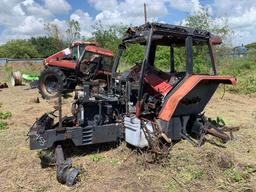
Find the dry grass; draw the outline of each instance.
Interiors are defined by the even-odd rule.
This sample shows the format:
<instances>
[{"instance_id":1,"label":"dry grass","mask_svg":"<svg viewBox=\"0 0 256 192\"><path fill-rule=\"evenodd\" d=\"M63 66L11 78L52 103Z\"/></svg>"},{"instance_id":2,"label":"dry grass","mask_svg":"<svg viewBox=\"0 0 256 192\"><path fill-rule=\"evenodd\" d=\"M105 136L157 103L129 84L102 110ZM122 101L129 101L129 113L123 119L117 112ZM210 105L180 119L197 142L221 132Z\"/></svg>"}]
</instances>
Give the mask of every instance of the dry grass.
<instances>
[{"instance_id":1,"label":"dry grass","mask_svg":"<svg viewBox=\"0 0 256 192\"><path fill-rule=\"evenodd\" d=\"M123 143L119 146L103 145L85 151L80 149L76 152L72 158L75 165L83 167L84 171L80 177L81 181L71 188L59 184L55 178L55 168L50 168L42 169L36 151L30 151L28 146L27 133L29 128L36 118L43 113L52 109L54 102L48 102L40 99L40 103L34 103L33 99L39 96L37 90L27 90L27 86L21 86L12 88L4 89L0 92L1 111L10 111L13 115L8 121L9 125L9 129L0 131L0 187L1 191L71 191L188 191L235 191L256 190L256 173L250 173L256 167L256 129L255 125L256 121L255 115L256 111L256 99L243 96L227 94L222 100L220 94L216 94L206 109L206 114L212 117L220 116L229 124L241 126L241 130L235 134L236 139L224 145L209 136L208 138L212 143L207 142L200 148L196 148L192 146L186 141L182 141L175 145L170 153L169 162L163 165L151 165L146 169L141 163L142 157ZM70 105L71 97L65 103L64 110L68 113Z\"/></svg>"},{"instance_id":2,"label":"dry grass","mask_svg":"<svg viewBox=\"0 0 256 192\"><path fill-rule=\"evenodd\" d=\"M43 64L35 64L28 62L15 62L11 63L8 63L8 64L4 66L0 66L0 82L4 82L8 83L10 82L10 78L11 72L17 71L21 71L22 73L34 75L39 75L41 71L42 71L44 67Z\"/></svg>"}]
</instances>

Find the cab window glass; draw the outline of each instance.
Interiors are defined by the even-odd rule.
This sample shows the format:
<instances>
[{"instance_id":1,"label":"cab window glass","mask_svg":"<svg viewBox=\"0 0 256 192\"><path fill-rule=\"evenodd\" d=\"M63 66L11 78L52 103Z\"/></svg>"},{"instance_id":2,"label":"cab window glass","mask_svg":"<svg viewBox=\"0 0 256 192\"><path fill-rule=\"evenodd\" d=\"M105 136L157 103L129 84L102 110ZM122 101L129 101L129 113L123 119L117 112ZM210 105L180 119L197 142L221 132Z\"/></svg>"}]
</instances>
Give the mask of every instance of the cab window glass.
<instances>
[{"instance_id":1,"label":"cab window glass","mask_svg":"<svg viewBox=\"0 0 256 192\"><path fill-rule=\"evenodd\" d=\"M107 70L111 70L112 69L113 61L113 57L107 56L103 56L102 58L102 62L101 60L103 68Z\"/></svg>"},{"instance_id":2,"label":"cab window glass","mask_svg":"<svg viewBox=\"0 0 256 192\"><path fill-rule=\"evenodd\" d=\"M79 44L79 50L80 56L81 56L85 48L85 45L81 44L80 46Z\"/></svg>"},{"instance_id":3,"label":"cab window glass","mask_svg":"<svg viewBox=\"0 0 256 192\"><path fill-rule=\"evenodd\" d=\"M90 52L86 52L84 55L82 60L85 60L90 61L90 59L94 56L100 56L98 54Z\"/></svg>"},{"instance_id":4,"label":"cab window glass","mask_svg":"<svg viewBox=\"0 0 256 192\"><path fill-rule=\"evenodd\" d=\"M76 46L77 47L73 47L72 50L72 56L76 59L78 59L78 47Z\"/></svg>"},{"instance_id":5,"label":"cab window glass","mask_svg":"<svg viewBox=\"0 0 256 192\"><path fill-rule=\"evenodd\" d=\"M210 74L211 72L211 59L210 57L208 45L204 45L206 44L202 45L194 45L193 48L193 71L194 73L205 74Z\"/></svg>"},{"instance_id":6,"label":"cab window glass","mask_svg":"<svg viewBox=\"0 0 256 192\"><path fill-rule=\"evenodd\" d=\"M154 67L164 72L170 72L171 64L171 47L169 46L160 46L158 45L156 49L154 64ZM186 58L185 47L183 46L178 46L180 47L175 47L173 48L174 64L174 68L176 72L182 72L186 70Z\"/></svg>"}]
</instances>

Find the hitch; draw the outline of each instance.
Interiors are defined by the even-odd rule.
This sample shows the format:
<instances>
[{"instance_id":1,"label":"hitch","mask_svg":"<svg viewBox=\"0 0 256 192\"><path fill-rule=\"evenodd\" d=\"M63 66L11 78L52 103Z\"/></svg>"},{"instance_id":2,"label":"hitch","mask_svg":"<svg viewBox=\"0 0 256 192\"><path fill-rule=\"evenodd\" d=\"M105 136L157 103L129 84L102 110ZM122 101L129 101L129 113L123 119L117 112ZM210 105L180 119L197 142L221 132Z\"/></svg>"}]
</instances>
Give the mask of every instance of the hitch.
<instances>
[{"instance_id":1,"label":"hitch","mask_svg":"<svg viewBox=\"0 0 256 192\"><path fill-rule=\"evenodd\" d=\"M63 150L61 146L62 145L58 145L55 150L56 162L57 169L56 174L57 180L62 184L66 184L67 186L71 186L75 184L77 180L77 176L79 175L80 171L80 169L73 167L72 166L72 162L70 159L66 160L65 161Z\"/></svg>"}]
</instances>

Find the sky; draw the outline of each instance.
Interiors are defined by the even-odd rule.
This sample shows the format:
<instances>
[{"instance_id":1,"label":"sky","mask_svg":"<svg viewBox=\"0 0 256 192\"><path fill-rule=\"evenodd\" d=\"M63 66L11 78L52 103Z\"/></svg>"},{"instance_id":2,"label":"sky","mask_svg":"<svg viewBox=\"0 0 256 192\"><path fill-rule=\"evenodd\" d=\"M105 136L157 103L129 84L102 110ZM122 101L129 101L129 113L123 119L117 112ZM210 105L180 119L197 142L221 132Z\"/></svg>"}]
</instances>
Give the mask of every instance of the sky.
<instances>
[{"instance_id":1,"label":"sky","mask_svg":"<svg viewBox=\"0 0 256 192\"><path fill-rule=\"evenodd\" d=\"M90 37L93 30L92 26L99 21L105 25L119 24L132 25L139 25L144 23L143 3L147 3L148 20L168 23L173 24L179 24L184 22L184 18L189 15L193 15L204 8L206 8L216 25L225 23L233 30L231 42L234 46L256 42L256 37L255 33L256 27L256 0L0 0L0 45L8 41L8 40L20 38L25 39L35 36L39 36L46 35L44 28L44 23L53 23L58 25L63 31L66 25L65 20L72 19L79 21L81 28L81 36Z\"/></svg>"}]
</instances>

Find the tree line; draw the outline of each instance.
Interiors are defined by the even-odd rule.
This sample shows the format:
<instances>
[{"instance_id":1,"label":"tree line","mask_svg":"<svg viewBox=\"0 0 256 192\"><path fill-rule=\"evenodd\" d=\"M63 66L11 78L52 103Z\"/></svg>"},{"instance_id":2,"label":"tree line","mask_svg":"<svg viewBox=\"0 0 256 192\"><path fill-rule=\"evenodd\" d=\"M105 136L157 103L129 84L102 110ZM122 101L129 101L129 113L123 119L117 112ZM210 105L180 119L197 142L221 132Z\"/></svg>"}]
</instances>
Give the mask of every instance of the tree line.
<instances>
[{"instance_id":1,"label":"tree line","mask_svg":"<svg viewBox=\"0 0 256 192\"><path fill-rule=\"evenodd\" d=\"M80 39L80 25L77 21L73 20L66 20L66 30L62 33L57 24L51 23L45 23L44 29L47 35L43 36L36 37L32 37L29 39L19 39L11 40L0 46L0 58L45 58L67 47L76 39Z\"/></svg>"},{"instance_id":2,"label":"tree line","mask_svg":"<svg viewBox=\"0 0 256 192\"><path fill-rule=\"evenodd\" d=\"M63 33L55 23L49 23L45 24L45 28L46 36L38 37L33 37L29 39L21 39L11 40L4 44L0 46L0 57L5 58L44 58L49 56L67 47L75 40L97 41L102 47L112 50L115 54L117 51L118 45L121 41L123 35L128 26L122 25L103 26L100 22L93 26L94 30L91 38L82 37L80 33L81 31L79 22L74 20L66 20L66 28ZM190 27L194 27L200 29L205 29L211 31L220 35L225 38L227 37L230 31L226 25L216 27L212 24L213 19L209 15L206 10L202 10L202 11L192 16L188 16L185 20L185 25ZM134 46L131 50L128 46L124 59L123 63L133 63L139 61L143 55L143 47L138 45L139 46ZM164 66L165 63L169 63L166 60L169 50L165 48L159 48L157 52L158 64ZM177 55L176 61L183 62L182 55L185 51L180 51Z\"/></svg>"}]
</instances>

